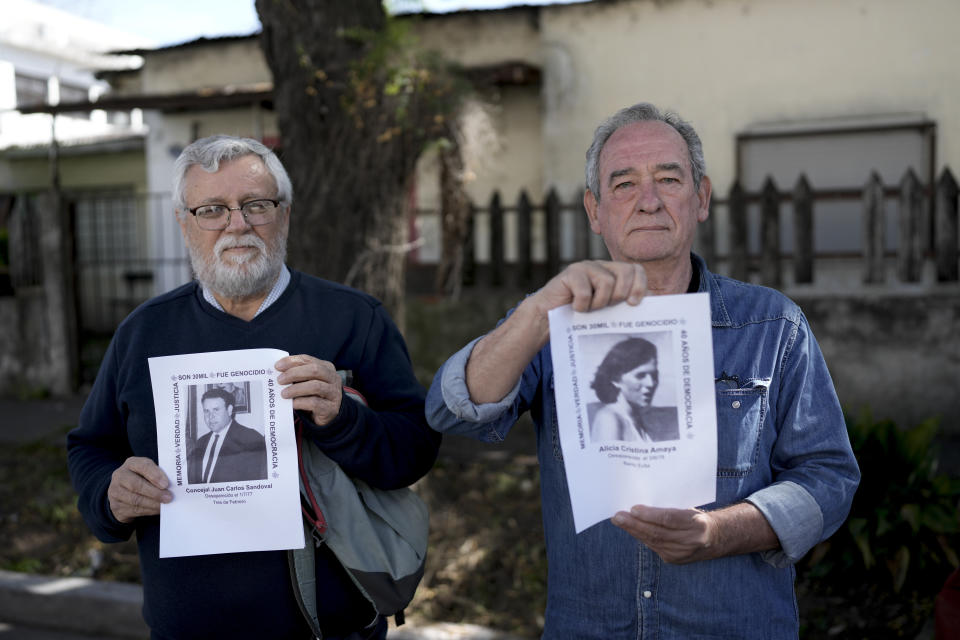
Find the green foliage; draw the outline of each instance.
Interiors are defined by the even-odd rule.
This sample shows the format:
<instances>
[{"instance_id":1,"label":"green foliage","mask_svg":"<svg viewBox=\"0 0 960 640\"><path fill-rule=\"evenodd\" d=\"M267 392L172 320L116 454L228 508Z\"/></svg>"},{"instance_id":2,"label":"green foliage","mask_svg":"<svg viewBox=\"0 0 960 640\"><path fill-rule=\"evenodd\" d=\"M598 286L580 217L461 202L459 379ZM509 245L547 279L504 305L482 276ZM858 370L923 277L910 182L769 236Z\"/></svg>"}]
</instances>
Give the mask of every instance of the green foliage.
<instances>
[{"instance_id":1,"label":"green foliage","mask_svg":"<svg viewBox=\"0 0 960 640\"><path fill-rule=\"evenodd\" d=\"M406 321L404 338L407 344L418 380L425 386L429 386L435 373L449 356L464 346L471 340L492 330L509 309L523 299L523 292L503 291L465 294L458 300L425 296L409 297L406 302Z\"/></svg>"},{"instance_id":2,"label":"green foliage","mask_svg":"<svg viewBox=\"0 0 960 640\"><path fill-rule=\"evenodd\" d=\"M43 569L43 563L40 559L27 557L25 558L20 558L8 564L3 570L27 573L37 573Z\"/></svg>"},{"instance_id":3,"label":"green foliage","mask_svg":"<svg viewBox=\"0 0 960 640\"><path fill-rule=\"evenodd\" d=\"M854 421L848 420L849 436L863 476L847 522L833 537L814 551L809 562L811 575L839 581L872 579L889 584L895 592L937 591L948 572L960 564L957 553L960 541L960 480L938 473L935 446L938 424L937 420L928 420L909 429L902 429L891 421L873 421L868 414Z\"/></svg>"},{"instance_id":4,"label":"green foliage","mask_svg":"<svg viewBox=\"0 0 960 640\"><path fill-rule=\"evenodd\" d=\"M468 87L437 54L420 49L410 30L409 22L387 17L384 28L378 31L366 29L348 29L341 32L342 37L357 41L365 47L365 54L352 62L348 76L348 90L341 96L341 104L358 129L375 123L378 142L387 142L398 136L411 133L418 137L433 137L444 134L446 122L451 116Z\"/></svg>"}]
</instances>

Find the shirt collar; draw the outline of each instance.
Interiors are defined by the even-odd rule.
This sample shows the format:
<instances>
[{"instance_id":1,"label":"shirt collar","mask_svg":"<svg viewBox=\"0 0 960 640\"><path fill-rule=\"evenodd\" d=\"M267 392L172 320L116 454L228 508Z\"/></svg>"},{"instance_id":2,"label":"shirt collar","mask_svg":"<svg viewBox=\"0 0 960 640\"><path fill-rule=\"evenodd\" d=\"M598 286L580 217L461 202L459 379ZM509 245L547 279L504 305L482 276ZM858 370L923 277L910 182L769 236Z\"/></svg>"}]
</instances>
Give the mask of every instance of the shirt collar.
<instances>
[{"instance_id":1,"label":"shirt collar","mask_svg":"<svg viewBox=\"0 0 960 640\"><path fill-rule=\"evenodd\" d=\"M712 324L715 327L725 327L732 326L732 322L726 308L725 298L719 285L720 281L728 282L743 285L732 280L720 278L711 273L702 257L691 252L694 268L699 274L699 292L707 292L710 296L710 300Z\"/></svg>"}]
</instances>

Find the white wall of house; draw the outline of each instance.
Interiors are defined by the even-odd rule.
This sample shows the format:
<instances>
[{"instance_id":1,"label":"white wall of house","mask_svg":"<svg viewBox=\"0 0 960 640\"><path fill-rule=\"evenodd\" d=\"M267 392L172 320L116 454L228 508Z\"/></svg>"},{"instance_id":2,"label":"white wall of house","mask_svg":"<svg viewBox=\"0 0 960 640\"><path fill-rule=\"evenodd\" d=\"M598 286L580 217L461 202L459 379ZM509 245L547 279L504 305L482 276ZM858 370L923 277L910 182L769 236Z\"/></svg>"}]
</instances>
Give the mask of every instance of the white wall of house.
<instances>
[{"instance_id":1,"label":"white wall of house","mask_svg":"<svg viewBox=\"0 0 960 640\"><path fill-rule=\"evenodd\" d=\"M271 81L271 75L256 38L224 39L197 44L161 49L150 53L142 71L142 92L149 94L179 93L206 87L222 87L253 84Z\"/></svg>"},{"instance_id":2,"label":"white wall of house","mask_svg":"<svg viewBox=\"0 0 960 640\"><path fill-rule=\"evenodd\" d=\"M516 61L538 66L542 64L544 57L542 33L538 25L538 9L527 8L496 11L478 11L445 14L409 19L410 31L419 46L426 50L441 51L446 59L453 60L466 67L482 67L496 65L506 61Z\"/></svg>"},{"instance_id":3,"label":"white wall of house","mask_svg":"<svg viewBox=\"0 0 960 640\"><path fill-rule=\"evenodd\" d=\"M465 117L475 121L464 125L473 140L467 153L463 183L470 200L477 206L486 207L494 191L499 191L503 206L514 206L524 190L531 200L538 202L542 199L543 184L541 154L542 145L540 125L539 86L508 86L489 91L469 108ZM418 255L420 261L431 262L439 259L439 216L433 213L440 210L439 165L435 149L430 149L422 156L417 168L415 201L418 209L425 212L418 219L419 231L424 243ZM516 254L514 225L509 221L505 227L506 259L513 260ZM490 251L487 236L482 234L475 239L478 258L485 261Z\"/></svg>"},{"instance_id":4,"label":"white wall of house","mask_svg":"<svg viewBox=\"0 0 960 640\"><path fill-rule=\"evenodd\" d=\"M485 153L479 155L469 169L465 187L474 204L485 206L494 190L499 190L505 203L514 203L523 189L539 201L544 188L543 171L542 105L539 85L512 86L508 85L488 90L480 96L495 128L495 139L490 139ZM511 63L521 63L539 68L543 65L544 52L541 33L537 25L537 9L510 9L502 11L486 11L458 13L411 20L409 24L415 43L424 50L441 52L444 58L468 69L490 67ZM432 165L422 166L418 176L418 207L437 208L440 204L432 194L437 192L436 181L438 174Z\"/></svg>"},{"instance_id":5,"label":"white wall of house","mask_svg":"<svg viewBox=\"0 0 960 640\"><path fill-rule=\"evenodd\" d=\"M93 152L78 154L68 148L62 150L59 162L61 183L70 190L81 190L90 192L121 189L134 193L143 193L146 189L146 164L139 143L136 148L108 153ZM17 190L31 192L47 190L50 186L50 162L45 148L33 151L17 153L9 163L0 162L0 184L16 185Z\"/></svg>"},{"instance_id":6,"label":"white wall of house","mask_svg":"<svg viewBox=\"0 0 960 640\"><path fill-rule=\"evenodd\" d=\"M143 115L149 131L145 146L148 188L151 193L164 195L148 212L147 227L150 231L152 252L154 256L178 258L186 255L170 196L174 161L184 147L191 142L191 123L189 119L169 117L159 112L147 110ZM185 265L175 269L163 271L154 275L154 286L157 293L169 290L189 280L190 275Z\"/></svg>"},{"instance_id":7,"label":"white wall of house","mask_svg":"<svg viewBox=\"0 0 960 640\"><path fill-rule=\"evenodd\" d=\"M952 0L706 0L621 0L436 16L412 23L423 47L436 48L460 64L481 66L517 60L542 67L540 93L527 92L525 101L497 102L503 113L529 113L525 126L538 128L537 134L500 131L508 146L493 152L496 163L478 174L468 191L476 204L486 205L491 185L499 185L510 203L517 184L540 194L555 186L564 201L571 201L584 184L584 154L597 124L617 109L644 100L675 111L694 124L702 139L716 199L725 197L737 174L738 136L743 134L809 131L811 135L780 146L786 155L804 154L814 188L861 187L875 168L889 184L896 184L908 166L926 180L948 167L960 172L960 92L955 61L960 59L960 40L953 35L953 25L960 24L960 3ZM819 204L816 251L849 251L859 244L859 204ZM838 132L897 122L933 124L932 142L915 129L839 136ZM761 143L753 142L738 150L747 162L740 176L752 190L764 168L756 164ZM781 190L791 189L798 175L785 176L788 162L774 165ZM726 211L717 209L719 251L727 250ZM888 210L888 229L895 230L895 214ZM813 132L831 129L831 136L813 136ZM888 249L895 245L894 233L888 233ZM429 178L422 174L417 183L423 185ZM539 152L532 162L529 151Z\"/></svg>"},{"instance_id":8,"label":"white wall of house","mask_svg":"<svg viewBox=\"0 0 960 640\"><path fill-rule=\"evenodd\" d=\"M45 114L24 114L14 111L18 104L16 87L18 76L25 76L45 84L48 103L55 104L61 100L61 85L84 91L83 99L94 96L106 89L107 85L95 79L92 70L84 68L75 61L68 60L39 51L22 48L0 40L0 150L12 147L44 145L49 143L52 133L52 116ZM113 125L100 118L91 118L87 113L61 115L56 118L56 137L62 142L128 133L130 128Z\"/></svg>"},{"instance_id":9,"label":"white wall of house","mask_svg":"<svg viewBox=\"0 0 960 640\"><path fill-rule=\"evenodd\" d=\"M676 0L672 2L633 1L545 7L541 15L541 40L555 51L546 58L543 165L545 181L569 191L582 182L583 155L596 124L619 107L644 100L675 110L693 123L703 139L708 168L716 187L725 193L734 179L735 136L762 123L788 123L901 114L921 114L936 122L938 166L960 167L960 83L956 82L960 43L953 30L960 21L960 4L952 0L735 0Z\"/></svg>"},{"instance_id":10,"label":"white wall of house","mask_svg":"<svg viewBox=\"0 0 960 640\"><path fill-rule=\"evenodd\" d=\"M51 104L95 97L108 88L107 83L96 79L93 72L102 69L123 69L139 64L140 59L135 56L108 56L104 52L150 45L149 41L29 0L5 0L3 7L5 19L0 22L0 149L49 144L52 132L51 117L43 114L24 115L14 111L18 103L16 88L17 76L26 77L46 85L46 103ZM61 142L129 134L131 127L108 123L104 114L90 115L84 113L58 116L56 123L56 135ZM0 188L11 187L0 183Z\"/></svg>"}]
</instances>

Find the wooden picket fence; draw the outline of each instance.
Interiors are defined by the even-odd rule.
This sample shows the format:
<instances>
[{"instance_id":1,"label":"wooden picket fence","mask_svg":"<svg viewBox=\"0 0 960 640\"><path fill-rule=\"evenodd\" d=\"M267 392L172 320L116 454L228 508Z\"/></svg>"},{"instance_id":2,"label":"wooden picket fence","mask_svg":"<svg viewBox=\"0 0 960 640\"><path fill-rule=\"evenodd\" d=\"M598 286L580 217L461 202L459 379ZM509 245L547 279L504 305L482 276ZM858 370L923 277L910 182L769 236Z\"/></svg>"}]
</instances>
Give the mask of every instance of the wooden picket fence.
<instances>
[{"instance_id":1,"label":"wooden picket fence","mask_svg":"<svg viewBox=\"0 0 960 640\"><path fill-rule=\"evenodd\" d=\"M793 284L814 284L814 263L825 254L814 247L814 212L819 201L860 201L862 205L862 249L859 255L843 257L857 259L862 263L862 283L875 284L884 283L887 261L895 256L897 280L906 283L919 282L924 260L934 260L937 282L957 282L960 278L958 243L958 184L949 168L945 168L933 186L924 185L910 169L897 185L884 185L878 174L873 173L861 189L816 190L802 174L791 191L781 191L769 177L760 192L747 192L736 182L724 198L713 197L710 218L700 226L696 250L711 264L725 264L724 272L740 280L756 280L770 286L782 286L786 269L791 267ZM485 207L473 206L472 234L468 237L463 266L464 285L484 284L496 287L512 284L522 287L539 284L571 261L608 257L604 249L589 241L592 234L582 204L582 191L569 203L562 202L555 188L550 190L541 204L535 204L526 192L522 192L514 205L506 205L499 191L495 191ZM894 253L886 249L886 200L897 198L898 236ZM784 205L792 205L793 245L790 252L781 249L781 229ZM514 220L516 240L516 260L505 260L505 222L509 213ZM750 235L748 209L759 207L759 248L752 251L747 240ZM727 250L722 254L717 251L718 229L716 210L726 210ZM489 257L482 261L477 260L473 237L482 231L489 235ZM544 245L534 251L534 218L542 215ZM566 249L561 256L562 237L566 235ZM536 252L546 257L535 261Z\"/></svg>"}]
</instances>

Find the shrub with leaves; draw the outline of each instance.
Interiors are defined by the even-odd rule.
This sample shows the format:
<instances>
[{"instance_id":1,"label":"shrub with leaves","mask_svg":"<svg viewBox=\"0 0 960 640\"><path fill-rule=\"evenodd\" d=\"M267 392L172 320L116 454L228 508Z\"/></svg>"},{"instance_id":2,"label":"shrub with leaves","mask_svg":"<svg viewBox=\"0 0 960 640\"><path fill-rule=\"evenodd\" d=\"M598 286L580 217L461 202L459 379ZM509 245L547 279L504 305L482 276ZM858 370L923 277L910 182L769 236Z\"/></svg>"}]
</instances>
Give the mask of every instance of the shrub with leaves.
<instances>
[{"instance_id":1,"label":"shrub with leaves","mask_svg":"<svg viewBox=\"0 0 960 640\"><path fill-rule=\"evenodd\" d=\"M893 421L874 421L867 413L856 420L848 421L850 439L861 470L862 478L847 522L833 537L814 550L808 561L809 575L838 582L871 580L888 584L897 593L904 591L934 593L939 589L945 577L960 564L958 557L960 524L960 480L938 473L935 444L938 422L932 419L907 429L900 428Z\"/></svg>"}]
</instances>

